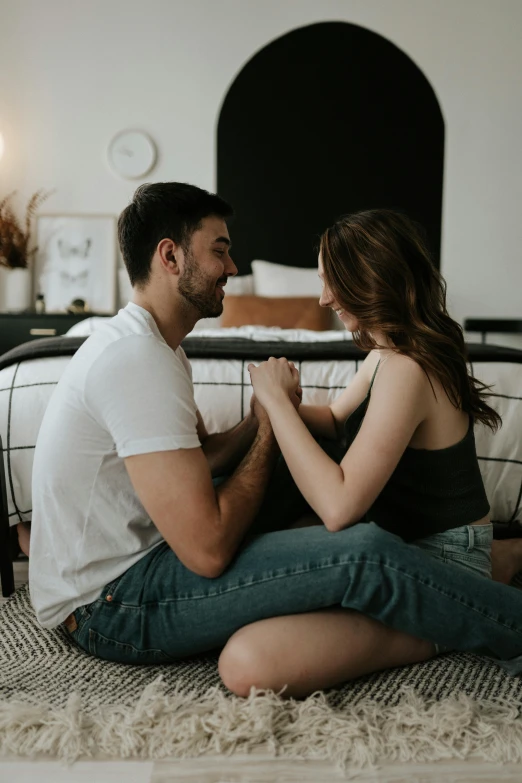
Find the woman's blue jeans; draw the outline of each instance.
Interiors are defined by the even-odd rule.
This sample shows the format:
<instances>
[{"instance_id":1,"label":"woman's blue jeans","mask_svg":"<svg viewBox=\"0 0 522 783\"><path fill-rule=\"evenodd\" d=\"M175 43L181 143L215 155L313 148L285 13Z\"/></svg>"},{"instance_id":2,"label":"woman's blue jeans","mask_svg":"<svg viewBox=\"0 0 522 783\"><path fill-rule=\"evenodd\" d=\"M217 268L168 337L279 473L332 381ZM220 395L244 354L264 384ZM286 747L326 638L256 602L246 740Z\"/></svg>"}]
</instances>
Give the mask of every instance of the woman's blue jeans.
<instances>
[{"instance_id":1,"label":"woman's blue jeans","mask_svg":"<svg viewBox=\"0 0 522 783\"><path fill-rule=\"evenodd\" d=\"M295 497L284 482L277 486L277 476L262 510L228 568L216 579L203 578L188 570L164 541L155 547L125 573L105 587L97 600L74 611L77 627L71 634L80 647L99 658L133 664L154 664L170 662L202 652L221 649L234 632L245 625L264 618L312 611L335 606L356 610L394 628L454 650L469 650L495 659L512 674L522 672L522 592L439 559L370 522L358 524L334 534L322 526L281 530L298 514L307 508L305 502ZM287 494L278 494L285 487Z\"/></svg>"}]
</instances>

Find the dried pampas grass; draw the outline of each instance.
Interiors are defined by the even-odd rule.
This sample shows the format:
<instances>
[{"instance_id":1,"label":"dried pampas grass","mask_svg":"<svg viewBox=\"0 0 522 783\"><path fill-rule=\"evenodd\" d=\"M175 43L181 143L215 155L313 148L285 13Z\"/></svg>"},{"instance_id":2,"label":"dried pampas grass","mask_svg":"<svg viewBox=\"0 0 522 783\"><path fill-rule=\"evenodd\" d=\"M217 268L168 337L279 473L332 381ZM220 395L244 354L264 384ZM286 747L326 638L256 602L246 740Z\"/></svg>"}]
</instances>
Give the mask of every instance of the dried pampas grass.
<instances>
[{"instance_id":1,"label":"dried pampas grass","mask_svg":"<svg viewBox=\"0 0 522 783\"><path fill-rule=\"evenodd\" d=\"M11 205L12 198L16 194L16 190L7 195L0 203L0 265L9 268L27 268L31 259L37 251L37 246L29 249L31 221L38 208L54 191L46 192L42 189L38 189L31 197L28 202L23 223L19 221Z\"/></svg>"}]
</instances>

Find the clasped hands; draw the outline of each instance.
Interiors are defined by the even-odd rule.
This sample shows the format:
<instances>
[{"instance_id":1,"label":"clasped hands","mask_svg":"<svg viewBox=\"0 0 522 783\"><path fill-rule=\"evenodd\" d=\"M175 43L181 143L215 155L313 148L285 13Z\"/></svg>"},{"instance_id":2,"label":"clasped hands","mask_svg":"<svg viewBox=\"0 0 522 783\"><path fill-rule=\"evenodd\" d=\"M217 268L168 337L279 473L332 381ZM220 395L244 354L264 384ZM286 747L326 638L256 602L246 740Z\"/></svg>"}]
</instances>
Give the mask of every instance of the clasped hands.
<instances>
[{"instance_id":1,"label":"clasped hands","mask_svg":"<svg viewBox=\"0 0 522 783\"><path fill-rule=\"evenodd\" d=\"M290 400L297 411L302 399L302 390L300 384L299 373L293 362L289 361L283 357L277 359L271 356L268 361L263 362L257 367L253 364L249 364L248 367L254 392L251 403L251 412L260 422L260 416L267 415L273 405L281 401L286 404L286 399ZM264 411L259 411L257 406L261 406Z\"/></svg>"}]
</instances>

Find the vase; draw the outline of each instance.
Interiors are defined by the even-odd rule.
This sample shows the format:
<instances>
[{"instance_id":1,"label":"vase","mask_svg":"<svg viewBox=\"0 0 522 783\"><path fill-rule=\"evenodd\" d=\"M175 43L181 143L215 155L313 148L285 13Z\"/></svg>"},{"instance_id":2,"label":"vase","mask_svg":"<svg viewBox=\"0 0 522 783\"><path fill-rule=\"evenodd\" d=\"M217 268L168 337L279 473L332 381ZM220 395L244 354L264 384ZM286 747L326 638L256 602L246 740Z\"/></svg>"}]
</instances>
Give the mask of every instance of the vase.
<instances>
[{"instance_id":1,"label":"vase","mask_svg":"<svg viewBox=\"0 0 522 783\"><path fill-rule=\"evenodd\" d=\"M17 268L11 269L4 267L0 267L0 311L5 312L21 312L29 308L31 304L31 273L29 269L25 268Z\"/></svg>"}]
</instances>

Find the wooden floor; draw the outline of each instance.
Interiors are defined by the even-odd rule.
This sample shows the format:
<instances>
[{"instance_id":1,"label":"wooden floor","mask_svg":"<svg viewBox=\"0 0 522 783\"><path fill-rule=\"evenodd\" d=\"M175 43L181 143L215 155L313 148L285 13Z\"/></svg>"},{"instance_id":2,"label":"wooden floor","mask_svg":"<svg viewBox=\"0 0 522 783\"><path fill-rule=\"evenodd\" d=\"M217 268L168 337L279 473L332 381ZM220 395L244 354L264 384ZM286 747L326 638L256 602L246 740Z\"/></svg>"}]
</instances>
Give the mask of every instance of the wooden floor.
<instances>
[{"instance_id":1,"label":"wooden floor","mask_svg":"<svg viewBox=\"0 0 522 783\"><path fill-rule=\"evenodd\" d=\"M0 781L12 783L122 783L201 783L326 783L347 779L333 765L320 761L291 761L259 755L211 756L185 760L141 761L109 761L104 759L79 761L70 768L44 757L32 761L11 757L0 758ZM378 770L359 773L348 779L368 783L468 783L519 783L522 779L522 765L496 765L469 761L431 764L397 764L385 765ZM15 562L15 587L27 582L28 560Z\"/></svg>"}]
</instances>

